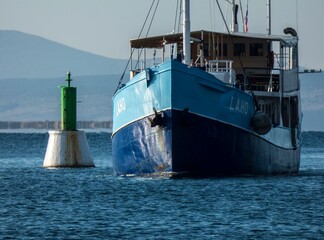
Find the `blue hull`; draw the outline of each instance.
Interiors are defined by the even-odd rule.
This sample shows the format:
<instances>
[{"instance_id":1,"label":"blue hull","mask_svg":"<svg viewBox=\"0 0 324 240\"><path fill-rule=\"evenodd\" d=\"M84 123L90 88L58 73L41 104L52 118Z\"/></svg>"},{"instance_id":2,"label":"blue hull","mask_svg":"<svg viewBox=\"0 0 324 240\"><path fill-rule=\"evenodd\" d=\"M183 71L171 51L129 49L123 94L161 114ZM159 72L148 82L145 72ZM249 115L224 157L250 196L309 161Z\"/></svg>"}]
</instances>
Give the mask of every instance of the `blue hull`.
<instances>
[{"instance_id":1,"label":"blue hull","mask_svg":"<svg viewBox=\"0 0 324 240\"><path fill-rule=\"evenodd\" d=\"M249 174L263 175L297 173L299 168L300 156L300 147L292 141L294 137L292 130L276 128L271 130L270 133L262 136L253 131L251 120L255 112L255 106L252 96L225 84L201 70L188 67L174 60L152 68L137 75L124 87L117 92L114 97L114 123L112 141L113 169L117 175L132 174L136 175L166 172L196 176L215 176Z\"/></svg>"},{"instance_id":2,"label":"blue hull","mask_svg":"<svg viewBox=\"0 0 324 240\"><path fill-rule=\"evenodd\" d=\"M149 118L154 118L152 116L139 120L118 131L113 137L113 164L115 173L119 175L130 174L138 175L161 172L170 172L195 176L220 176L245 174L262 175L296 173L298 172L300 159L300 148L290 149L281 148L270 143L257 135L227 124L204 118L188 113L180 111L164 111L164 127L159 126L151 127Z\"/></svg>"}]
</instances>

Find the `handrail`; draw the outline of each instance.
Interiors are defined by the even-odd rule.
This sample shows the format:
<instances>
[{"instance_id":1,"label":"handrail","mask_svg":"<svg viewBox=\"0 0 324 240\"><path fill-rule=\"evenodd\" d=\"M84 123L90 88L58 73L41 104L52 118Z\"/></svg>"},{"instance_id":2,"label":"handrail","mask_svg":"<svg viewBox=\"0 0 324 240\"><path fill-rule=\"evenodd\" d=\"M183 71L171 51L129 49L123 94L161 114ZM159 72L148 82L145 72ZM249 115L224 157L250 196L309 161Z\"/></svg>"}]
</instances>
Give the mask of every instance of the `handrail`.
<instances>
[{"instance_id":1,"label":"handrail","mask_svg":"<svg viewBox=\"0 0 324 240\"><path fill-rule=\"evenodd\" d=\"M233 70L232 68L233 60L209 60L207 63L207 72L214 73L229 73L229 83L232 83L232 76Z\"/></svg>"},{"instance_id":2,"label":"handrail","mask_svg":"<svg viewBox=\"0 0 324 240\"><path fill-rule=\"evenodd\" d=\"M207 71L214 72L231 72L232 68L232 65L233 61L231 60L211 60L207 62L209 63L208 64Z\"/></svg>"}]
</instances>

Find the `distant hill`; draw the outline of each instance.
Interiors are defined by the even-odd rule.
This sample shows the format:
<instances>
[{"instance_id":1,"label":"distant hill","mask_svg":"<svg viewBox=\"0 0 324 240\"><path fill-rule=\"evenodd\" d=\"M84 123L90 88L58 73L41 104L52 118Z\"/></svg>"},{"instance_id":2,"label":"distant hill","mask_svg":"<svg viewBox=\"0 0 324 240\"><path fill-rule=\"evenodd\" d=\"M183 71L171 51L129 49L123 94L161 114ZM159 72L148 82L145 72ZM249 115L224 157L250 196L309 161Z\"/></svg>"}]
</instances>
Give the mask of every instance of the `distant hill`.
<instances>
[{"instance_id":1,"label":"distant hill","mask_svg":"<svg viewBox=\"0 0 324 240\"><path fill-rule=\"evenodd\" d=\"M118 81L127 61L108 58L81 51L40 37L15 31L0 31L0 121L60 121L60 91L58 87L65 84L66 70L72 71L72 85L77 87L77 96L78 100L77 109L79 121L112 121L112 103L111 98L117 86ZM303 116L303 130L324 131L324 73L301 74L301 88ZM125 76L124 81L130 78Z\"/></svg>"},{"instance_id":2,"label":"distant hill","mask_svg":"<svg viewBox=\"0 0 324 240\"><path fill-rule=\"evenodd\" d=\"M60 121L60 90L59 86L66 85L65 76L61 78L35 79L0 79L0 121ZM77 119L80 121L112 121L112 103L111 99L113 94L116 89L120 75L84 76L80 77L72 75L72 80L71 85L77 87Z\"/></svg>"},{"instance_id":3,"label":"distant hill","mask_svg":"<svg viewBox=\"0 0 324 240\"><path fill-rule=\"evenodd\" d=\"M45 78L58 77L64 75L69 70L75 75L79 76L117 74L121 74L124 69L126 62L126 60L108 58L72 48L56 42L37 36L16 31L6 30L0 30L0 79L17 78Z\"/></svg>"}]
</instances>

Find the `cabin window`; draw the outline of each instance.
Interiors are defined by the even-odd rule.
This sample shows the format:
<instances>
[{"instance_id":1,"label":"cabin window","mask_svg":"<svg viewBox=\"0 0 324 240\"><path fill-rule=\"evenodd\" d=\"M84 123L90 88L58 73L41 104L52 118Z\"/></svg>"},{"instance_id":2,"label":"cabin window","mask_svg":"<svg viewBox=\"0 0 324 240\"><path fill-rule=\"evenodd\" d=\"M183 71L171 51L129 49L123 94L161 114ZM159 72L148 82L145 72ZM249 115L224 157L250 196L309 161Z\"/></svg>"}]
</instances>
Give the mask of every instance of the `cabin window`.
<instances>
[{"instance_id":1,"label":"cabin window","mask_svg":"<svg viewBox=\"0 0 324 240\"><path fill-rule=\"evenodd\" d=\"M263 44L261 43L250 43L250 56L263 56Z\"/></svg>"},{"instance_id":2,"label":"cabin window","mask_svg":"<svg viewBox=\"0 0 324 240\"><path fill-rule=\"evenodd\" d=\"M282 110L282 116L283 126L286 127L290 127L290 122L289 113L290 111L289 106L290 108L290 103L289 98L283 98L283 102L281 112Z\"/></svg>"},{"instance_id":3,"label":"cabin window","mask_svg":"<svg viewBox=\"0 0 324 240\"><path fill-rule=\"evenodd\" d=\"M291 64L291 69L296 68L297 66L297 51L296 47L292 47L291 50L291 57L290 62L291 62L290 66Z\"/></svg>"},{"instance_id":4,"label":"cabin window","mask_svg":"<svg viewBox=\"0 0 324 240\"><path fill-rule=\"evenodd\" d=\"M205 57L209 57L210 56L209 51L209 44L208 43L204 43L203 46L203 52Z\"/></svg>"},{"instance_id":5,"label":"cabin window","mask_svg":"<svg viewBox=\"0 0 324 240\"><path fill-rule=\"evenodd\" d=\"M281 69L286 70L288 70L293 69L297 67L297 50L296 46L291 47L283 45L280 45L280 65Z\"/></svg>"},{"instance_id":6,"label":"cabin window","mask_svg":"<svg viewBox=\"0 0 324 240\"><path fill-rule=\"evenodd\" d=\"M295 128L298 127L299 122L298 113L298 101L297 97L292 97L290 100L291 119L291 127Z\"/></svg>"},{"instance_id":7,"label":"cabin window","mask_svg":"<svg viewBox=\"0 0 324 240\"><path fill-rule=\"evenodd\" d=\"M225 43L221 44L219 44L219 51L220 51L218 55L219 56L224 56L224 57L228 56L227 49L227 44Z\"/></svg>"},{"instance_id":8,"label":"cabin window","mask_svg":"<svg viewBox=\"0 0 324 240\"><path fill-rule=\"evenodd\" d=\"M246 55L246 51L245 44L243 43L235 43L234 46L233 51L234 49L233 55L236 56L244 56Z\"/></svg>"}]
</instances>

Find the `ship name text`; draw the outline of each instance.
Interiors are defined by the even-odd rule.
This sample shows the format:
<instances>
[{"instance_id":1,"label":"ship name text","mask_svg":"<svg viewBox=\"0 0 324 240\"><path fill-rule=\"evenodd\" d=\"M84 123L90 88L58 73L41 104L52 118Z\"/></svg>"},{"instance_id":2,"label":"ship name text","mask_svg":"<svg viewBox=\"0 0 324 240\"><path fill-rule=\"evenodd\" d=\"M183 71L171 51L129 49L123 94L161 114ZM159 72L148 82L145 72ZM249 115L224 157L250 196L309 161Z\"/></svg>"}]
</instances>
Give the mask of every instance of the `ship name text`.
<instances>
[{"instance_id":1,"label":"ship name text","mask_svg":"<svg viewBox=\"0 0 324 240\"><path fill-rule=\"evenodd\" d=\"M229 107L231 111L237 112L242 114L246 115L248 114L249 106L248 101L247 101L243 99L237 98L233 96L232 95Z\"/></svg>"},{"instance_id":2,"label":"ship name text","mask_svg":"<svg viewBox=\"0 0 324 240\"><path fill-rule=\"evenodd\" d=\"M123 97L119 99L118 99L115 105L115 115L116 117L120 114L126 110L126 103L124 98Z\"/></svg>"}]
</instances>

